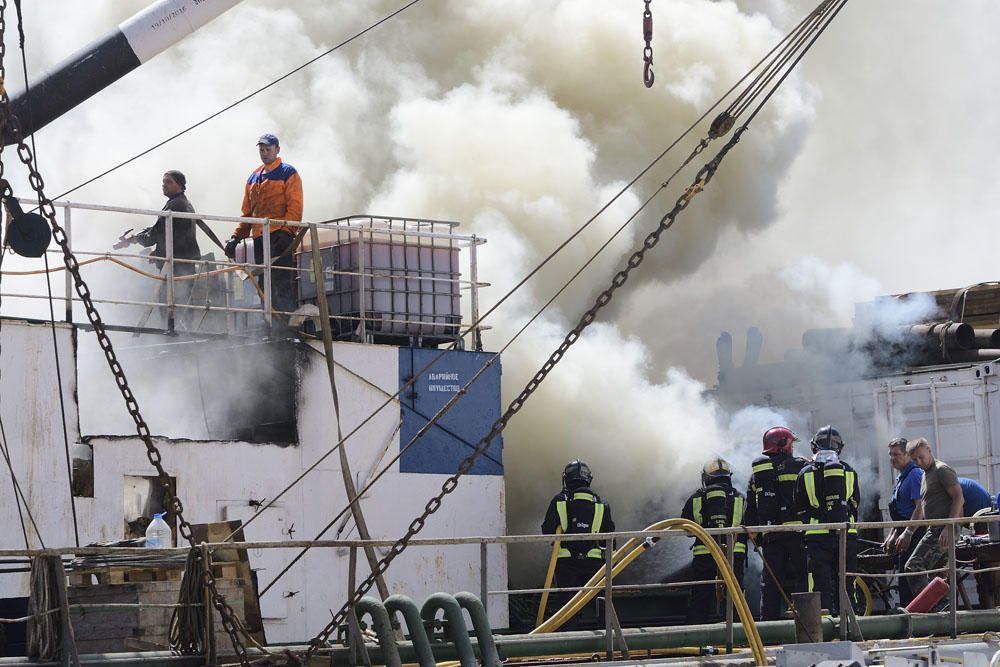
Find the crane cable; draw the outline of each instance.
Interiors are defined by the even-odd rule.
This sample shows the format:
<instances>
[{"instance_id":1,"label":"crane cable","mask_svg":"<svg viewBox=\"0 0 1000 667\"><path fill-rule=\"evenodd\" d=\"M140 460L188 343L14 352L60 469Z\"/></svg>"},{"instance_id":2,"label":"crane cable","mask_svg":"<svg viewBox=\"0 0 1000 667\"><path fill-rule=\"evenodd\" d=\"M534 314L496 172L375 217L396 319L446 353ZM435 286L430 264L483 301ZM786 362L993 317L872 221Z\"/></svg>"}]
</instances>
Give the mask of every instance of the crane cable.
<instances>
[{"instance_id":1,"label":"crane cable","mask_svg":"<svg viewBox=\"0 0 1000 667\"><path fill-rule=\"evenodd\" d=\"M304 656L308 660L346 617L349 611L373 585L376 575L385 571L396 557L405 550L410 539L422 530L428 517L440 508L443 498L457 488L458 479L470 471L474 463L490 446L494 438L500 435L507 425L580 337L585 329L596 320L597 313L611 301L615 292L627 282L631 272L641 265L647 253L658 244L663 234L673 226L677 218L714 177L724 159L740 140L752 121L805 54L848 0L839 0L836 10L831 13L827 22L820 27L787 69L766 93L745 122L735 131L730 139L714 157L700 169L694 180L677 200L671 210L662 217L657 228L648 235L642 244L630 257L625 268L616 273L609 286L598 296L593 305L581 318L522 391L477 445L476 450L461 462L456 473L445 481L440 492L428 501L423 512L412 521L405 535L398 539L379 563L378 568L363 581L331 620L314 638Z\"/></svg>"},{"instance_id":2,"label":"crane cable","mask_svg":"<svg viewBox=\"0 0 1000 667\"><path fill-rule=\"evenodd\" d=\"M804 20L792 32L785 36L676 138L606 202L587 220L556 247L537 265L523 277L477 320L469 325L459 339L479 326L554 259L629 190L677 146L756 71L763 65L803 27ZM244 527L255 520L302 480L349 439L415 383L416 379L442 359L448 351L455 349L455 344L451 344L436 355L395 392L391 395L348 433L308 467L297 477L246 520ZM619 228L527 322L500 350L498 354L506 350L570 285L653 200L659 194L669 186L673 178L703 150L704 146L700 145L636 210ZM455 404L450 402L445 404L431 420L432 425ZM456 393L463 394L480 377L481 373L477 373ZM386 471L384 470L358 493L362 494ZM401 453L410 447L417 439L412 440L401 449ZM315 539L319 539L328 530L329 525ZM350 508L345 508L337 517L343 516ZM223 540L228 541L234 537L235 532ZM399 459L398 454L389 465Z\"/></svg>"},{"instance_id":3,"label":"crane cable","mask_svg":"<svg viewBox=\"0 0 1000 667\"><path fill-rule=\"evenodd\" d=\"M364 29L266 84L207 116L140 152L60 194L52 199L58 200L112 173L206 123L218 117L279 83L368 33L421 1L412 0Z\"/></svg>"},{"instance_id":4,"label":"crane cable","mask_svg":"<svg viewBox=\"0 0 1000 667\"><path fill-rule=\"evenodd\" d=\"M711 131L683 162L591 256L535 313L496 354L497 356L488 361L446 402L423 428L419 430L381 470L358 491L361 497L391 469L394 464L419 440L422 435L456 404L458 400L492 365L543 313L650 203L660 193L669 186L673 178L699 154L703 151L714 137ZM629 188L633 185L727 98L734 90L773 55L777 53L808 25L812 13L775 46L668 147L594 215L557 248L537 267L524 278L482 317L468 328L477 326L564 248ZM246 521L244 525L249 524L304 478L326 458L339 448L387 405L415 382L417 377L435 364L451 347L437 355L394 394L316 461ZM262 596L310 550L308 546L303 548L275 577L261 592ZM352 508L349 502L312 540L318 541Z\"/></svg>"}]
</instances>

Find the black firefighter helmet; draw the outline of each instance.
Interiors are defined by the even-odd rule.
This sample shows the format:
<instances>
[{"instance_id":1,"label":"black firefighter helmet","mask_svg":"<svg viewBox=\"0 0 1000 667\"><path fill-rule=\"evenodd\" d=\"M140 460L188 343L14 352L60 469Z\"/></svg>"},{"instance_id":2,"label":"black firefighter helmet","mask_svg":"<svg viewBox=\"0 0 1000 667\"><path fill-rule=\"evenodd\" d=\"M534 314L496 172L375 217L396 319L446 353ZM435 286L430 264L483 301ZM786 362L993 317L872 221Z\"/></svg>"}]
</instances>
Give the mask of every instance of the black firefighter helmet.
<instances>
[{"instance_id":1,"label":"black firefighter helmet","mask_svg":"<svg viewBox=\"0 0 1000 667\"><path fill-rule=\"evenodd\" d=\"M823 450L834 451L839 455L845 444L838 430L830 425L826 425L818 430L810 442L813 453Z\"/></svg>"},{"instance_id":2,"label":"black firefighter helmet","mask_svg":"<svg viewBox=\"0 0 1000 667\"><path fill-rule=\"evenodd\" d=\"M580 459L575 459L565 466L562 476L562 480L564 488L571 488L589 487L592 481L593 477L592 473L588 465Z\"/></svg>"}]
</instances>

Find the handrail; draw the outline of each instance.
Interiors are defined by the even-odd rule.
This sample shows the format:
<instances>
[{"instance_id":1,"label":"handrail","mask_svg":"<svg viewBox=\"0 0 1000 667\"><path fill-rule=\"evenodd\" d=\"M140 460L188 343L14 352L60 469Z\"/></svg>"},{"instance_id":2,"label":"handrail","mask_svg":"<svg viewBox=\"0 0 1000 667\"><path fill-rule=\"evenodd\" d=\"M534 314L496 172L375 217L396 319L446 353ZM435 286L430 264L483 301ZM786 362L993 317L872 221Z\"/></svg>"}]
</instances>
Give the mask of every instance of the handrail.
<instances>
[{"instance_id":1,"label":"handrail","mask_svg":"<svg viewBox=\"0 0 1000 667\"><path fill-rule=\"evenodd\" d=\"M394 540L378 540L294 540L247 542L220 542L206 544L211 549L272 549L312 547L321 548L343 548L372 546L378 548L392 547ZM27 555L104 555L112 553L122 555L173 555L188 551L182 547L170 549L151 549L140 547L64 547L40 549L0 549L0 558ZM438 546L476 544L518 544L538 542L551 542L555 536L544 534L492 536L469 536L438 538L415 538L409 541L409 546ZM917 521L891 521L859 522L848 525L858 530L912 526L963 525L973 523L987 523L1000 522L1000 515L976 518L966 517L938 519L925 519ZM607 533L560 534L560 541L599 541L622 538L681 538L689 537L672 529L654 530L620 531ZM818 529L838 530L845 528L845 523L829 523L825 524L802 524L775 526L747 526L753 533L794 532ZM745 532L742 527L703 529L706 534L715 536L731 534L741 535Z\"/></svg>"},{"instance_id":2,"label":"handrail","mask_svg":"<svg viewBox=\"0 0 1000 667\"><path fill-rule=\"evenodd\" d=\"M290 221L60 201L53 204L61 209L68 238L72 239L72 210L138 216L165 219L164 239L157 257L126 251L74 249L82 264L107 263L135 273L152 284L151 294L137 297L119 292L106 293L94 302L122 306L139 306L148 310L135 327L142 330L149 316L159 308L167 332L180 328L227 333L257 330L256 319L240 313L260 314L267 325L276 314L284 318L320 295L297 297L291 275L310 276L309 284L341 304L331 316L339 322L338 334L362 341L412 339L447 341L466 338L466 345L481 350L481 326L466 331L463 321L478 321L478 290L490 285L478 279L476 247L487 241L479 235L458 233L458 222L396 216L356 215L321 221ZM262 263L246 261L254 259L248 245L241 261L175 257L173 226L182 220L198 220L210 223L263 225L265 242ZM322 281L306 266L275 266L267 240L278 225L303 229L313 227L324 234L321 247L357 245L355 265L325 266ZM76 299L67 273L65 294L49 296L45 290L4 290L3 295L24 304L25 312L7 309L10 314L34 317L32 302L54 299L65 304L65 321L73 321ZM63 271L62 261L42 269L33 264L6 268L2 275L20 278ZM294 297L274 306L271 279L279 275L288 277L283 283L284 291L292 290ZM136 222L108 222L109 215L87 221L88 228L121 229ZM227 274L240 270L248 279L241 283ZM197 319L196 311L218 314L210 319ZM138 264L144 260L157 261L156 270ZM343 250L336 251L338 264L344 261ZM375 252L374 266L364 255ZM128 319L132 311L122 311L120 317ZM300 249L309 252L308 240Z\"/></svg>"}]
</instances>

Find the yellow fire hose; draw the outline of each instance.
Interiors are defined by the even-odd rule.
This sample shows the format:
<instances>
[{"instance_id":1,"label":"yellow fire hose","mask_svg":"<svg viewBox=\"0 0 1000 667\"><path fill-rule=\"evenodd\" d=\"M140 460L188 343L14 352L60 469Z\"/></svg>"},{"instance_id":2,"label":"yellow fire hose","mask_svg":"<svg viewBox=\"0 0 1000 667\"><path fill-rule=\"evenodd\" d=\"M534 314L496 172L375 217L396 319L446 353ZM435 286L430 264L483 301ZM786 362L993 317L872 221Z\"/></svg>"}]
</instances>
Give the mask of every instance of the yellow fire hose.
<instances>
[{"instance_id":1,"label":"yellow fire hose","mask_svg":"<svg viewBox=\"0 0 1000 667\"><path fill-rule=\"evenodd\" d=\"M536 626L540 626L544 619L544 616L548 601L549 593L548 589L552 583L561 545L558 535L562 533L562 527L558 526L556 530L557 537L553 543L549 565L547 571L543 588L545 589L542 594L536 618Z\"/></svg>"},{"instance_id":2,"label":"yellow fire hose","mask_svg":"<svg viewBox=\"0 0 1000 667\"><path fill-rule=\"evenodd\" d=\"M673 529L680 529L697 538L710 552L732 598L755 660L761 665L766 664L763 644L740 586L735 577L722 550L713 538L699 525L689 520L676 518L660 521L646 528L647 531ZM555 631L567 622L587 604L599 591L592 588L599 586L606 575L604 566L584 585L590 590L581 590L548 620L538 625L530 634L541 634ZM644 539L632 538L612 555L612 578L624 569L648 548ZM550 571L555 567L550 563Z\"/></svg>"}]
</instances>

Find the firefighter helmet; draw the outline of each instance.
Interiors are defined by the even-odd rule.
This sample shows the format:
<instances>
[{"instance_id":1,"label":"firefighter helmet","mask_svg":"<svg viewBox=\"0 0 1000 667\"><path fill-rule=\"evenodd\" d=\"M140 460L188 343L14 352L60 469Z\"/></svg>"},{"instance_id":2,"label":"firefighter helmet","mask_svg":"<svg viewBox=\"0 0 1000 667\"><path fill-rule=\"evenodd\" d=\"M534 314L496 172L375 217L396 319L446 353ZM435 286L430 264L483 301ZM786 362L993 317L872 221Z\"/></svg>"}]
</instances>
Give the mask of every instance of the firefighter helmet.
<instances>
[{"instance_id":1,"label":"firefighter helmet","mask_svg":"<svg viewBox=\"0 0 1000 667\"><path fill-rule=\"evenodd\" d=\"M707 486L723 478L731 479L732 471L730 466L727 461L720 457L715 457L704 465L702 472L702 482L703 486Z\"/></svg>"},{"instance_id":2,"label":"firefighter helmet","mask_svg":"<svg viewBox=\"0 0 1000 667\"><path fill-rule=\"evenodd\" d=\"M835 451L839 455L845 444L838 430L830 425L826 425L818 430L811 441L812 450L814 453L821 450Z\"/></svg>"},{"instance_id":3,"label":"firefighter helmet","mask_svg":"<svg viewBox=\"0 0 1000 667\"><path fill-rule=\"evenodd\" d=\"M793 448L793 443L799 440L789 428L781 426L769 428L763 436L763 453L768 454L772 454L779 453L791 455Z\"/></svg>"},{"instance_id":4,"label":"firefighter helmet","mask_svg":"<svg viewBox=\"0 0 1000 667\"><path fill-rule=\"evenodd\" d=\"M567 464L563 472L562 479L564 488L576 488L586 486L590 487L593 477L592 473L588 465L580 459L575 459Z\"/></svg>"}]
</instances>

